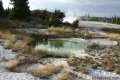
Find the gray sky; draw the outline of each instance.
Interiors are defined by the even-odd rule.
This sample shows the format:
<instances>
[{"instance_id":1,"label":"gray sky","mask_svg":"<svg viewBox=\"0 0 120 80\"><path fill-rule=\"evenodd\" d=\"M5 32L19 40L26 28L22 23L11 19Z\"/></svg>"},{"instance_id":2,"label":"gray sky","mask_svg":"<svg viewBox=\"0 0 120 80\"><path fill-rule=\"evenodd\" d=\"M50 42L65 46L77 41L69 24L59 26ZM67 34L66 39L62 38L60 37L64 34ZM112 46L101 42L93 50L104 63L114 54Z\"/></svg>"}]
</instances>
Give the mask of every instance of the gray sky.
<instances>
[{"instance_id":1,"label":"gray sky","mask_svg":"<svg viewBox=\"0 0 120 80\"><path fill-rule=\"evenodd\" d=\"M60 9L65 12L66 12L67 16L73 16L84 15L89 14L95 16L106 16L108 17L113 16L115 15L120 16L120 0L29 0L30 4L29 5L31 10L36 9L47 9L52 11L56 9ZM5 8L9 6L9 0L1 0L4 2L4 6Z\"/></svg>"}]
</instances>

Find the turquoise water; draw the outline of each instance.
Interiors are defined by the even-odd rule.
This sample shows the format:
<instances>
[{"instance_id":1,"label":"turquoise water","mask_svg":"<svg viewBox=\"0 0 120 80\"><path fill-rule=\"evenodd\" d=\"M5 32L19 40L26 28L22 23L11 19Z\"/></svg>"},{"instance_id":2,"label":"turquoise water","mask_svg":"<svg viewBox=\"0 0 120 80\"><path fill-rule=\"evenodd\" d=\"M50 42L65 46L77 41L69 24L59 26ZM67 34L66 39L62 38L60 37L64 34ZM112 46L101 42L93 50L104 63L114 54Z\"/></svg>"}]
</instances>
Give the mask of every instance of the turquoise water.
<instances>
[{"instance_id":1,"label":"turquoise water","mask_svg":"<svg viewBox=\"0 0 120 80\"><path fill-rule=\"evenodd\" d=\"M64 53L65 54L72 54L80 52L86 48L88 44L85 40L81 39L72 38L68 39L50 39L46 41L44 41L40 43L37 43L39 44L35 47L38 49L46 50L50 52L51 53L55 53L60 54Z\"/></svg>"}]
</instances>

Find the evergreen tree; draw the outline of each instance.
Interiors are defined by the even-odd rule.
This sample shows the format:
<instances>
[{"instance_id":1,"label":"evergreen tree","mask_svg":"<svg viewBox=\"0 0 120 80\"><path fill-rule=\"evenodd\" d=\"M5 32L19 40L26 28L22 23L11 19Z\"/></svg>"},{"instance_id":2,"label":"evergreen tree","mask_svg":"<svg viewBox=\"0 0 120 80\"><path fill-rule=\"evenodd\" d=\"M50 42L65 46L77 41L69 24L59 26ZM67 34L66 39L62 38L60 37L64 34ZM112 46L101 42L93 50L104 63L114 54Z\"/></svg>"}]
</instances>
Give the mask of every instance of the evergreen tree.
<instances>
[{"instance_id":1,"label":"evergreen tree","mask_svg":"<svg viewBox=\"0 0 120 80\"><path fill-rule=\"evenodd\" d=\"M11 15L11 19L28 19L26 18L30 17L30 12L28 4L29 3L28 0L11 0L12 4L14 7L12 10Z\"/></svg>"},{"instance_id":2,"label":"evergreen tree","mask_svg":"<svg viewBox=\"0 0 120 80\"><path fill-rule=\"evenodd\" d=\"M4 12L5 12L5 17L9 18L11 10L8 6L7 10L6 8Z\"/></svg>"},{"instance_id":3,"label":"evergreen tree","mask_svg":"<svg viewBox=\"0 0 120 80\"><path fill-rule=\"evenodd\" d=\"M4 15L4 10L2 1L0 0L0 17L4 17L5 13Z\"/></svg>"}]
</instances>

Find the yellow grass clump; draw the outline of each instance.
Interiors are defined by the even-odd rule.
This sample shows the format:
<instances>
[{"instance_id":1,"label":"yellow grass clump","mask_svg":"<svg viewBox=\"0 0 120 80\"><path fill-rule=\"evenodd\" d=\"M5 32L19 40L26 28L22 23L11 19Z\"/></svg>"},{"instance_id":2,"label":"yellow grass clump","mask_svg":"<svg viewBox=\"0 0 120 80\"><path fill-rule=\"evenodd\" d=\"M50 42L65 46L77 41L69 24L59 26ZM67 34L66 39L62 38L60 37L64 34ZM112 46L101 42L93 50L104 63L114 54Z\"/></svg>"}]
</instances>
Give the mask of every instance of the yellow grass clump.
<instances>
[{"instance_id":1,"label":"yellow grass clump","mask_svg":"<svg viewBox=\"0 0 120 80\"><path fill-rule=\"evenodd\" d=\"M26 56L19 56L19 54L16 58L17 61L22 62L26 62L27 61Z\"/></svg>"},{"instance_id":2,"label":"yellow grass clump","mask_svg":"<svg viewBox=\"0 0 120 80\"><path fill-rule=\"evenodd\" d=\"M46 64L48 65L41 66L41 65L37 67L37 68L32 70L32 73L34 76L45 77L49 76L56 73L60 72L64 67L63 65L59 65L57 66L53 64Z\"/></svg>"},{"instance_id":3,"label":"yellow grass clump","mask_svg":"<svg viewBox=\"0 0 120 80\"><path fill-rule=\"evenodd\" d=\"M19 45L14 46L13 50L15 51L24 52L30 52L31 51L31 47L25 43L24 42Z\"/></svg>"},{"instance_id":4,"label":"yellow grass clump","mask_svg":"<svg viewBox=\"0 0 120 80\"><path fill-rule=\"evenodd\" d=\"M4 48L9 49L13 48L14 47L14 43L10 40L4 40L3 45Z\"/></svg>"},{"instance_id":5,"label":"yellow grass clump","mask_svg":"<svg viewBox=\"0 0 120 80\"><path fill-rule=\"evenodd\" d=\"M17 34L17 38L28 43L32 41L32 37L31 37L28 35Z\"/></svg>"},{"instance_id":6,"label":"yellow grass clump","mask_svg":"<svg viewBox=\"0 0 120 80\"><path fill-rule=\"evenodd\" d=\"M44 58L48 56L48 52L44 50L34 49L32 51L32 56L38 59Z\"/></svg>"},{"instance_id":7,"label":"yellow grass clump","mask_svg":"<svg viewBox=\"0 0 120 80\"><path fill-rule=\"evenodd\" d=\"M62 72L57 75L57 80L78 80L76 79L78 77L72 73L66 70L63 70L61 71ZM78 79L79 80L79 79Z\"/></svg>"},{"instance_id":8,"label":"yellow grass clump","mask_svg":"<svg viewBox=\"0 0 120 80\"><path fill-rule=\"evenodd\" d=\"M4 32L2 32L1 37L2 39L9 40L13 42L17 41L16 40L16 35L15 35L8 31Z\"/></svg>"},{"instance_id":9,"label":"yellow grass clump","mask_svg":"<svg viewBox=\"0 0 120 80\"><path fill-rule=\"evenodd\" d=\"M6 68L11 69L12 69L16 68L18 63L20 63L16 60L11 60L6 63Z\"/></svg>"},{"instance_id":10,"label":"yellow grass clump","mask_svg":"<svg viewBox=\"0 0 120 80\"><path fill-rule=\"evenodd\" d=\"M120 33L108 33L109 38L115 40L120 40Z\"/></svg>"},{"instance_id":11,"label":"yellow grass clump","mask_svg":"<svg viewBox=\"0 0 120 80\"><path fill-rule=\"evenodd\" d=\"M69 33L73 33L74 30L71 28L59 27L54 28L56 27L51 27L49 28L48 29L48 33L51 34L57 35Z\"/></svg>"},{"instance_id":12,"label":"yellow grass clump","mask_svg":"<svg viewBox=\"0 0 120 80\"><path fill-rule=\"evenodd\" d=\"M29 63L36 62L38 59L35 57L31 55L24 56L22 55L18 55L16 58L16 60L20 62L21 63Z\"/></svg>"}]
</instances>

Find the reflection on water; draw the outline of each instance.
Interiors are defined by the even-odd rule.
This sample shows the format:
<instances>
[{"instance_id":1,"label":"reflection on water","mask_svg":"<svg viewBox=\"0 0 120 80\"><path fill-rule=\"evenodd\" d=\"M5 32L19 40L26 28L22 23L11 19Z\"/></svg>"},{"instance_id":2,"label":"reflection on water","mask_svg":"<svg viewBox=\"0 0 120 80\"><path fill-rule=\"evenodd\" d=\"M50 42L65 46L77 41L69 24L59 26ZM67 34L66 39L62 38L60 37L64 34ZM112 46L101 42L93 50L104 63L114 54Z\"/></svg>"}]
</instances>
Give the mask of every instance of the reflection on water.
<instances>
[{"instance_id":1,"label":"reflection on water","mask_svg":"<svg viewBox=\"0 0 120 80\"><path fill-rule=\"evenodd\" d=\"M48 41L44 41L39 43L35 48L39 49L48 50L50 52L64 53L70 53L68 54L73 53L75 53L80 52L80 51L85 49L87 46L88 45L86 41L82 40L76 41L79 39L75 40L73 41L70 39L49 39Z\"/></svg>"}]
</instances>

